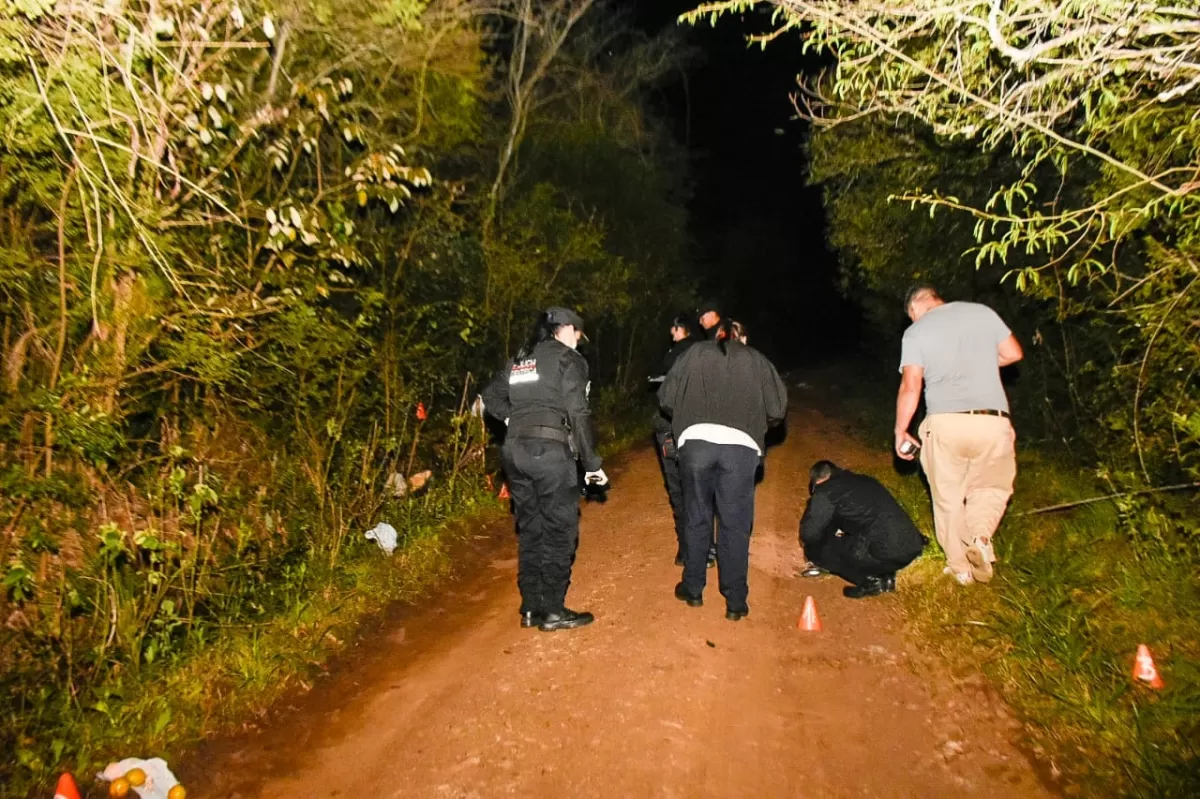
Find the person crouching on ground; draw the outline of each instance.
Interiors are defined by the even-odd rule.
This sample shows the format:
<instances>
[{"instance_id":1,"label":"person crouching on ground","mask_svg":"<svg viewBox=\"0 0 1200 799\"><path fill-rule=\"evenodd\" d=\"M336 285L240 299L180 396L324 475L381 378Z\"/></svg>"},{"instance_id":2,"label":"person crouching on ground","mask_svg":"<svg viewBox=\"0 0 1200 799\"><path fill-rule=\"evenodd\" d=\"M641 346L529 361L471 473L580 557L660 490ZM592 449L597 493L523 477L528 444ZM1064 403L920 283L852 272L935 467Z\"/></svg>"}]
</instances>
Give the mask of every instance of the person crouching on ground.
<instances>
[{"instance_id":1,"label":"person crouching on ground","mask_svg":"<svg viewBox=\"0 0 1200 799\"><path fill-rule=\"evenodd\" d=\"M842 591L846 597L857 599L894 591L896 572L910 564L922 551L926 541L908 515L886 488L873 478L846 470L827 460L815 462L810 471L810 498L800 523L800 539L805 555L811 563L852 583Z\"/></svg>"},{"instance_id":2,"label":"person crouching on ground","mask_svg":"<svg viewBox=\"0 0 1200 799\"><path fill-rule=\"evenodd\" d=\"M706 582L706 555L717 515L720 519L717 548L719 586L726 601L726 618L735 622L749 613L747 576L749 544L754 514L755 475L765 448L767 426L784 421L788 392L771 361L757 351L733 338L728 321L721 321L722 332L715 339L694 344L673 366L658 394L662 411L670 418L677 443L685 509L685 542L682 580L675 588L675 596L693 607L700 607Z\"/></svg>"}]
</instances>

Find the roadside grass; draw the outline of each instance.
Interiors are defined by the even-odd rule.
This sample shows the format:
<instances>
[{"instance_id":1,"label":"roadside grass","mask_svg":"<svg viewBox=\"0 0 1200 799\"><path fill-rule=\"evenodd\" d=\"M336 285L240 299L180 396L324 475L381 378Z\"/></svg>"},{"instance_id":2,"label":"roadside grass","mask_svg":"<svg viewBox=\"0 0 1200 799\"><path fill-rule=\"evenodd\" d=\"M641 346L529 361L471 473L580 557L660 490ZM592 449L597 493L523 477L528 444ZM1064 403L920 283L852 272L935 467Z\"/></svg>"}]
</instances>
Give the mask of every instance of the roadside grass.
<instances>
[{"instance_id":1,"label":"roadside grass","mask_svg":"<svg viewBox=\"0 0 1200 799\"><path fill-rule=\"evenodd\" d=\"M1164 542L1152 534L1153 517L1105 502L1057 513L1022 515L1025 511L1106 493L1089 472L1064 461L1060 453L1020 447L1019 472L1012 505L996 535L997 577L989 584L963 589L941 573L945 561L935 542L900 578L909 623L924 645L960 672L983 670L1026 725L1028 744L1050 767L1067 795L1173 797L1200 797L1200 555L1193 543ZM820 388L829 415L854 423L854 429L886 453L890 447L893 397L876 384L850 375L826 373L806 378ZM879 475L932 540L933 522L927 489L919 474L888 469ZM1131 678L1139 643L1148 644L1166 687L1157 692Z\"/></svg>"},{"instance_id":2,"label":"roadside grass","mask_svg":"<svg viewBox=\"0 0 1200 799\"><path fill-rule=\"evenodd\" d=\"M11 781L0 781L0 799L43 798L61 770L72 770L86 796L94 775L108 762L130 756L162 757L173 764L200 740L263 725L273 705L286 697L309 691L328 668L329 661L354 645L363 627L394 603L415 601L453 573L455 548L479 526L495 522L508 528L507 509L479 479L454 485L434 484L423 494L397 508L391 520L401 537L394 555L386 557L358 531L347 541L345 555L336 568L320 574L286 574L275 584L262 584L263 604L274 608L268 616L252 622L208 626L208 638L138 671L116 669L103 685L89 687L89 700L65 705L35 696L26 699L17 741L23 755ZM649 398L611 398L602 402L595 415L600 452L608 458L648 438L653 405Z\"/></svg>"},{"instance_id":3,"label":"roadside grass","mask_svg":"<svg viewBox=\"0 0 1200 799\"><path fill-rule=\"evenodd\" d=\"M476 525L489 518L501 518L503 507L480 486L472 491L460 483L457 490L436 486L410 506L405 518L394 520L401 537L395 553L389 558L359 535L349 544L346 558L335 572L311 576L280 612L254 623L224 625L189 650L140 670L118 670L101 686L94 686L88 705L66 707L30 701L40 707L41 719L23 719L28 729L59 730L49 749L72 753L68 762L25 762L12 781L0 786L0 797L46 797L59 770L72 770L86 796L94 775L109 761L131 756L162 757L173 763L202 738L254 727L267 717L270 707L283 697L310 690L330 659L354 644L361 625L395 602L413 601L453 571L453 549ZM33 739L23 741L33 749Z\"/></svg>"}]
</instances>

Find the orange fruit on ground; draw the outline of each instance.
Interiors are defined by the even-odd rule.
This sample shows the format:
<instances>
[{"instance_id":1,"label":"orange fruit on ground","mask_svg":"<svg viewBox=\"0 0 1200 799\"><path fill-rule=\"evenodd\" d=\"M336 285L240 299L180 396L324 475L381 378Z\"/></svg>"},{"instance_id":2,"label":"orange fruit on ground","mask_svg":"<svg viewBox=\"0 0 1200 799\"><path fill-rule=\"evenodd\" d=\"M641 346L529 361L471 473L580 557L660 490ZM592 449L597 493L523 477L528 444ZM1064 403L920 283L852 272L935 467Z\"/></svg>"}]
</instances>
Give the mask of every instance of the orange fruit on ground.
<instances>
[{"instance_id":1,"label":"orange fruit on ground","mask_svg":"<svg viewBox=\"0 0 1200 799\"><path fill-rule=\"evenodd\" d=\"M168 799L186 799L186 790L181 784L177 784L171 788L168 793Z\"/></svg>"},{"instance_id":2,"label":"orange fruit on ground","mask_svg":"<svg viewBox=\"0 0 1200 799\"><path fill-rule=\"evenodd\" d=\"M147 776L143 769L135 767L126 773L125 778L128 782L130 786L139 787L145 784Z\"/></svg>"},{"instance_id":3,"label":"orange fruit on ground","mask_svg":"<svg viewBox=\"0 0 1200 799\"><path fill-rule=\"evenodd\" d=\"M108 792L111 799L121 799L129 794L131 789L130 783L125 777L121 777L114 780L110 783Z\"/></svg>"}]
</instances>

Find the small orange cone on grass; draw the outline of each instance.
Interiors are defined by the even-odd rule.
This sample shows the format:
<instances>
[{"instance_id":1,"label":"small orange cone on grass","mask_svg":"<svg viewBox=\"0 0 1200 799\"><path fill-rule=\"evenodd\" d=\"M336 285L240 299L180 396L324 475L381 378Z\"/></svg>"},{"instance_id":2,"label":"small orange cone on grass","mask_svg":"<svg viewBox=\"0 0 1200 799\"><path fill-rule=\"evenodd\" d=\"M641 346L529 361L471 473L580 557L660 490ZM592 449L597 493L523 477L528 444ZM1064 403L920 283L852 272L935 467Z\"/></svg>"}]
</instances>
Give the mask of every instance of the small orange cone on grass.
<instances>
[{"instance_id":1,"label":"small orange cone on grass","mask_svg":"<svg viewBox=\"0 0 1200 799\"><path fill-rule=\"evenodd\" d=\"M800 618L797 625L799 630L816 632L822 630L822 624L817 611L815 601L811 595L806 598Z\"/></svg>"},{"instance_id":2,"label":"small orange cone on grass","mask_svg":"<svg viewBox=\"0 0 1200 799\"><path fill-rule=\"evenodd\" d=\"M501 499L510 499L511 495L508 488L507 483L503 483L498 496Z\"/></svg>"},{"instance_id":3,"label":"small orange cone on grass","mask_svg":"<svg viewBox=\"0 0 1200 799\"><path fill-rule=\"evenodd\" d=\"M1148 648L1145 644L1139 644L1137 651L1133 673L1134 679L1144 683L1153 689L1162 689L1164 685Z\"/></svg>"},{"instance_id":4,"label":"small orange cone on grass","mask_svg":"<svg viewBox=\"0 0 1200 799\"><path fill-rule=\"evenodd\" d=\"M54 799L81 799L81 795L71 773L63 773L58 780Z\"/></svg>"}]
</instances>

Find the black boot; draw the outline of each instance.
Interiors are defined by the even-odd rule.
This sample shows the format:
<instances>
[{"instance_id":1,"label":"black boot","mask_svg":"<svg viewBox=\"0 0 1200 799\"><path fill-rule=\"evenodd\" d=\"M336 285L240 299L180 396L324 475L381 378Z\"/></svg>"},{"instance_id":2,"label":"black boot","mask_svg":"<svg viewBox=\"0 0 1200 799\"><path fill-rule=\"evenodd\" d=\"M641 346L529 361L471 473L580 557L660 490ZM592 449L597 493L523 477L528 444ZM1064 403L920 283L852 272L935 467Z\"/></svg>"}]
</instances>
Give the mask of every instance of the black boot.
<instances>
[{"instance_id":1,"label":"black boot","mask_svg":"<svg viewBox=\"0 0 1200 799\"><path fill-rule=\"evenodd\" d=\"M843 595L848 598L856 599L876 596L885 592L884 583L879 577L872 576L867 578L858 585L843 588Z\"/></svg>"},{"instance_id":2,"label":"black boot","mask_svg":"<svg viewBox=\"0 0 1200 799\"><path fill-rule=\"evenodd\" d=\"M589 612L577 612L565 608L559 613L547 613L542 619L539 625L541 631L552 631L577 628L591 624L594 620L594 615Z\"/></svg>"},{"instance_id":3,"label":"black boot","mask_svg":"<svg viewBox=\"0 0 1200 799\"><path fill-rule=\"evenodd\" d=\"M681 582L676 585L674 594L677 599L685 602L690 607L700 607L704 604L702 596L695 596L689 593L685 588L684 583Z\"/></svg>"},{"instance_id":4,"label":"black boot","mask_svg":"<svg viewBox=\"0 0 1200 799\"><path fill-rule=\"evenodd\" d=\"M749 607L744 605L739 609L735 609L727 607L726 619L732 621L738 621L747 616L749 612Z\"/></svg>"},{"instance_id":5,"label":"black boot","mask_svg":"<svg viewBox=\"0 0 1200 799\"><path fill-rule=\"evenodd\" d=\"M544 614L532 611L521 611L521 628L528 628L540 626L544 618Z\"/></svg>"}]
</instances>

